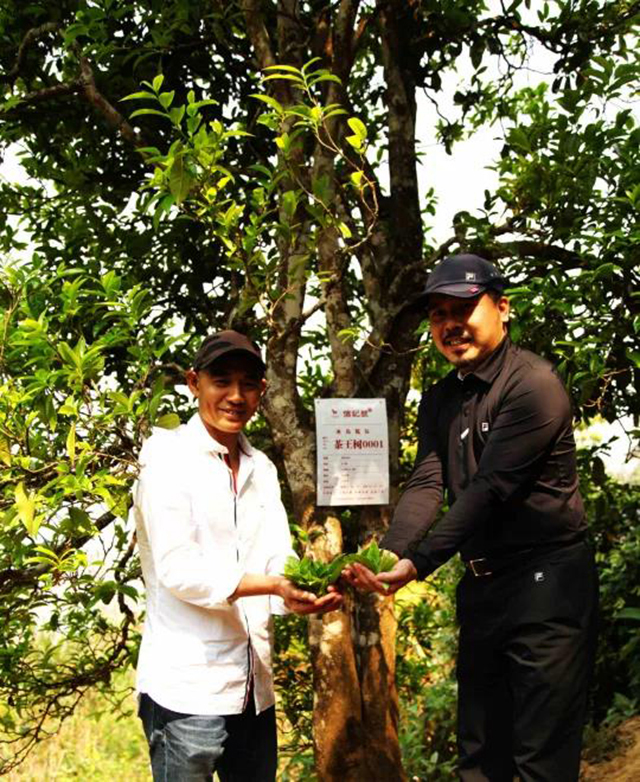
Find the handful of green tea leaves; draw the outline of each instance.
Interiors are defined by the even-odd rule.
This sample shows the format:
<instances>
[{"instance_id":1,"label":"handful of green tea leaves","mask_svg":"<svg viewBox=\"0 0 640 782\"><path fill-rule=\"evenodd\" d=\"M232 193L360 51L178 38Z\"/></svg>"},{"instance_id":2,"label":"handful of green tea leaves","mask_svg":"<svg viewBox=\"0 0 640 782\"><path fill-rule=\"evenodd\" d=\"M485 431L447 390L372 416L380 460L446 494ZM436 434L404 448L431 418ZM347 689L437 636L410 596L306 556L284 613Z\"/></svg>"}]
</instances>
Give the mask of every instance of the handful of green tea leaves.
<instances>
[{"instance_id":1,"label":"handful of green tea leaves","mask_svg":"<svg viewBox=\"0 0 640 782\"><path fill-rule=\"evenodd\" d=\"M374 540L371 544L357 553L347 556L351 562L357 562L365 566L375 574L388 571L392 569L398 560L397 555L390 551L384 549L380 549Z\"/></svg>"},{"instance_id":2,"label":"handful of green tea leaves","mask_svg":"<svg viewBox=\"0 0 640 782\"><path fill-rule=\"evenodd\" d=\"M340 555L328 564L305 557L299 560L294 557L289 557L286 562L284 570L284 576L297 586L319 596L326 593L329 585L337 581L345 565L344 555Z\"/></svg>"},{"instance_id":3,"label":"handful of green tea leaves","mask_svg":"<svg viewBox=\"0 0 640 782\"><path fill-rule=\"evenodd\" d=\"M329 563L324 563L305 557L299 560L294 557L290 557L285 564L284 576L297 586L320 596L326 593L329 586L337 581L343 569L351 563L357 562L363 565L376 574L392 569L398 559L394 553L379 548L375 541L355 554L340 554Z\"/></svg>"}]
</instances>

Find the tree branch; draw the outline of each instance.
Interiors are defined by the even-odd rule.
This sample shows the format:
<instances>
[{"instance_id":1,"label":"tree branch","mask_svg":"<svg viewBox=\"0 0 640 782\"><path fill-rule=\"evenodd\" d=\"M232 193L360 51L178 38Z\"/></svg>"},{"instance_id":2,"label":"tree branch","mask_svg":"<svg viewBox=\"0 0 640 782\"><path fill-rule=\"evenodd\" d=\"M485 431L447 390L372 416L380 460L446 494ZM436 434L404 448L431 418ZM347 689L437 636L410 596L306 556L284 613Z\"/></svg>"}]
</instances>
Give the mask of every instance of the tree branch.
<instances>
[{"instance_id":1,"label":"tree branch","mask_svg":"<svg viewBox=\"0 0 640 782\"><path fill-rule=\"evenodd\" d=\"M241 8L244 13L246 23L249 37L256 54L258 62L258 66L262 69L276 64L272 49L271 41L267 30L265 24L259 0L242 0L241 4Z\"/></svg>"},{"instance_id":2,"label":"tree branch","mask_svg":"<svg viewBox=\"0 0 640 782\"><path fill-rule=\"evenodd\" d=\"M94 75L88 60L78 52L81 75L81 82L85 99L99 111L110 125L111 125L130 143L137 147L142 146L143 142L133 128L127 121L109 102L98 90L95 83Z\"/></svg>"},{"instance_id":3,"label":"tree branch","mask_svg":"<svg viewBox=\"0 0 640 782\"><path fill-rule=\"evenodd\" d=\"M125 118L97 89L92 69L88 60L81 53L78 46L74 44L72 48L78 58L80 69L80 77L75 81L68 83L62 83L27 94L20 98L20 105L0 112L0 120L10 119L18 113L21 105L27 105L36 104L60 97L80 93L84 99L104 117L108 124L115 128L123 137L129 143L136 147L142 146L144 142Z\"/></svg>"},{"instance_id":4,"label":"tree branch","mask_svg":"<svg viewBox=\"0 0 640 782\"><path fill-rule=\"evenodd\" d=\"M525 239L501 243L487 247L477 248L470 248L471 251L477 251L489 260L515 256L524 257L532 257L547 261L558 261L564 265L576 268L588 268L588 263L584 258L576 253L559 246L542 242ZM547 271L545 266L542 271ZM536 271L532 267L531 272Z\"/></svg>"},{"instance_id":5,"label":"tree branch","mask_svg":"<svg viewBox=\"0 0 640 782\"><path fill-rule=\"evenodd\" d=\"M56 22L49 22L42 25L29 29L25 35L19 47L15 63L11 70L6 75L0 75L0 83L8 83L12 84L18 77L28 48L38 39L51 32L55 32L59 30L61 25Z\"/></svg>"},{"instance_id":6,"label":"tree branch","mask_svg":"<svg viewBox=\"0 0 640 782\"><path fill-rule=\"evenodd\" d=\"M0 595L6 594L17 586L35 585L39 578L52 567L47 564L39 564L31 567L22 569L8 568L0 571ZM52 550L58 556L71 549L79 549L95 536L86 533L85 535L69 540ZM112 512L106 512L96 520L95 526L98 531L102 531L116 518Z\"/></svg>"},{"instance_id":7,"label":"tree branch","mask_svg":"<svg viewBox=\"0 0 640 782\"><path fill-rule=\"evenodd\" d=\"M36 104L60 97L76 94L83 89L83 84L79 80L75 82L59 84L26 94L21 98L19 104L5 110L0 111L0 121L11 119L19 114L22 106Z\"/></svg>"}]
</instances>

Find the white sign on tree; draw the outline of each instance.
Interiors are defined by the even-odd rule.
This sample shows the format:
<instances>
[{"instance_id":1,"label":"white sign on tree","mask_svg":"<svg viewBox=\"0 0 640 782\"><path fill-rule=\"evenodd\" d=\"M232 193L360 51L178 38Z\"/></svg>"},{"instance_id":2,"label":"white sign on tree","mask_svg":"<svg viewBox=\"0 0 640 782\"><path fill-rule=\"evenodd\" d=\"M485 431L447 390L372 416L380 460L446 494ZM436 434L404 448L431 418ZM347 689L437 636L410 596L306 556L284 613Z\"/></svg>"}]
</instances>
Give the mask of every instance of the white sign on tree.
<instances>
[{"instance_id":1,"label":"white sign on tree","mask_svg":"<svg viewBox=\"0 0 640 782\"><path fill-rule=\"evenodd\" d=\"M385 399L356 399L334 398L315 400L317 451L317 504L321 506L334 505L362 505L387 504L389 500L388 429Z\"/></svg>"}]
</instances>

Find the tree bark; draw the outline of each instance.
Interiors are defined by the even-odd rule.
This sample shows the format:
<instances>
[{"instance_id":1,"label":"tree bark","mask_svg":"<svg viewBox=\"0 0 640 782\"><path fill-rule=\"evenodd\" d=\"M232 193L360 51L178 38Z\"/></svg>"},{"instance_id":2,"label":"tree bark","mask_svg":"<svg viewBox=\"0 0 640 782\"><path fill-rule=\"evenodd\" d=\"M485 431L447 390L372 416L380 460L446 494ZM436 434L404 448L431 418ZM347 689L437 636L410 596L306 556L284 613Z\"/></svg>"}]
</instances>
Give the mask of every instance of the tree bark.
<instances>
[{"instance_id":1,"label":"tree bark","mask_svg":"<svg viewBox=\"0 0 640 782\"><path fill-rule=\"evenodd\" d=\"M369 237L359 255L372 328L367 344L359 353L339 333L351 325L346 270L349 259L335 225L329 224L317 235L318 268L326 275L323 285L323 308L331 354L333 381L326 395L347 398L357 396L386 398L389 417L392 481L397 478L400 427L411 368L411 351L418 342L413 332L420 318L401 314L407 286L396 286L398 297L389 297L392 284L408 260L413 271L405 277L414 288L420 273L421 232L414 145L415 101L410 81L392 62L404 43L394 29L383 59L393 103L389 110L391 189L382 222L368 225ZM317 775L324 782L392 782L405 780L398 739L398 699L395 684L395 621L392 598L348 594L343 611L309 619L309 634L314 682L314 745ZM281 452L297 522L310 532L310 554L326 562L346 549L338 514L315 506L315 437L310 413L301 405L296 384L296 363L303 322L304 280L296 280L296 248L281 247L282 289L293 292L273 312L274 332L268 344L267 358L269 390L263 407L277 448ZM242 0L247 26L259 67L281 63L298 66L306 44L298 20L296 3L290 0L269 4L255 0ZM343 84L327 83L324 102L350 105L345 88L355 56L357 0L340 0L331 17L325 13L315 32L314 43L330 70L340 76ZM309 183L321 176L328 182L331 202L336 203L340 187L334 155L318 142L308 160L296 159L296 179ZM389 524L390 506L363 508L357 538L346 542L347 551L380 536ZM287 82L273 82L275 95L284 106L294 102ZM339 142L339 123L333 119L326 132ZM270 27L265 22L266 10L278 20ZM385 8L386 16L393 16L394 9ZM408 150L398 149L409 142Z\"/></svg>"}]
</instances>

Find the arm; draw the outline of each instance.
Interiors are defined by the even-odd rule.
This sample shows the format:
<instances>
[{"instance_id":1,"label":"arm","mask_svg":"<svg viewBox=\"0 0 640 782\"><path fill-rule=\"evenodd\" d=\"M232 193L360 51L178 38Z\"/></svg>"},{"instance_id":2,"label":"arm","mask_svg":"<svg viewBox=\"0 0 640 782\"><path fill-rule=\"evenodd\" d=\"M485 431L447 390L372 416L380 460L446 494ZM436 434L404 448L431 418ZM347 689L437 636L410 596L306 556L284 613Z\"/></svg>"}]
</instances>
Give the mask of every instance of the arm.
<instances>
[{"instance_id":1,"label":"arm","mask_svg":"<svg viewBox=\"0 0 640 782\"><path fill-rule=\"evenodd\" d=\"M297 556L292 546L291 535L287 514L281 500L280 486L275 465L262 453L256 451L255 458L260 466L256 468L260 475L260 493L263 509L263 520L260 527L259 540L260 549L264 554L264 574L247 573L242 578L230 600L255 595L270 595L270 613L283 614L292 611L296 613L321 613L338 608L342 601L341 595L334 590L320 598L312 593L299 589L282 575L288 558Z\"/></svg>"},{"instance_id":2,"label":"arm","mask_svg":"<svg viewBox=\"0 0 640 782\"><path fill-rule=\"evenodd\" d=\"M233 601L241 597L247 597L259 595L274 595L280 597L288 609L298 614L321 613L338 608L342 600L341 595L334 589L322 597L318 597L312 593L298 589L287 579L282 576L276 576L252 574L245 574L241 579L236 589L228 600Z\"/></svg>"},{"instance_id":3,"label":"arm","mask_svg":"<svg viewBox=\"0 0 640 782\"><path fill-rule=\"evenodd\" d=\"M354 563L343 570L342 577L349 584L364 591L387 595L395 592L417 577L417 571L412 561L403 556L403 552L422 539L433 523L442 500L443 489L442 462L438 452L436 432L437 428L438 390L435 386L425 394L420 403L418 415L418 451L413 472L406 484L395 511L391 525L381 542L381 547L393 551L401 557L391 571L376 576L369 569L358 563Z\"/></svg>"},{"instance_id":4,"label":"arm","mask_svg":"<svg viewBox=\"0 0 640 782\"><path fill-rule=\"evenodd\" d=\"M437 445L437 417L439 391L435 386L425 394L420 403L418 415L418 451L413 472L406 484L395 511L391 525L381 542L381 547L391 550L400 556L411 546L421 540L432 525L442 502L443 488L443 475L442 464Z\"/></svg>"},{"instance_id":5,"label":"arm","mask_svg":"<svg viewBox=\"0 0 640 782\"><path fill-rule=\"evenodd\" d=\"M151 439L144 446L140 458L142 469L135 490L135 514L139 532L139 542L142 554L145 546L159 583L176 598L200 607L210 609L228 608L227 600L237 587L243 575L234 558L230 558L224 570L212 568L199 545L196 521L193 517L187 481L182 474L184 461L175 451L171 436L167 435L158 440Z\"/></svg>"},{"instance_id":6,"label":"arm","mask_svg":"<svg viewBox=\"0 0 640 782\"><path fill-rule=\"evenodd\" d=\"M450 558L474 532L478 525L489 519L496 508L514 498L519 491L528 490L539 472L541 463L550 452L559 433L571 423L570 403L560 380L549 368L533 368L513 379L511 387L507 390L480 459L477 472L438 525L409 556L421 577L425 577Z\"/></svg>"}]
</instances>

